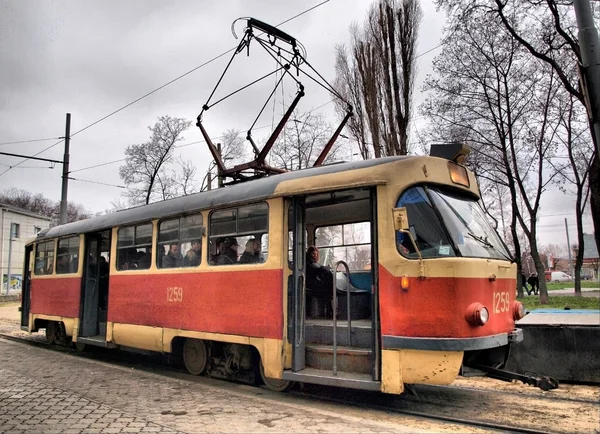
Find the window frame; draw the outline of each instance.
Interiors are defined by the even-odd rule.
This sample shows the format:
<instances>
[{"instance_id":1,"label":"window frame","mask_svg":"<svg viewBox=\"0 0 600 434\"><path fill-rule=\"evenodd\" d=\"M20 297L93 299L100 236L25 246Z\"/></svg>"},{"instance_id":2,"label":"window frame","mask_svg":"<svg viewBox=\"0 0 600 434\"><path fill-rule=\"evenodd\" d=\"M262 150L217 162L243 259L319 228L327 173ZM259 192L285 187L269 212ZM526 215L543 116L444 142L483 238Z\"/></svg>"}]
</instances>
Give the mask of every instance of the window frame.
<instances>
[{"instance_id":1,"label":"window frame","mask_svg":"<svg viewBox=\"0 0 600 434\"><path fill-rule=\"evenodd\" d=\"M56 242L55 238L35 243L36 244L34 259L34 276L44 276L53 275L54 271L55 258ZM52 244L52 250L45 249L43 250L45 254L44 259L44 266L41 268L45 271L42 273L38 273L39 268L36 266L39 258L38 254L40 250L40 246L49 244ZM48 260L51 257L52 263L49 268ZM46 272L48 268L52 271ZM51 255L46 254L51 251Z\"/></svg>"},{"instance_id":2,"label":"window frame","mask_svg":"<svg viewBox=\"0 0 600 434\"><path fill-rule=\"evenodd\" d=\"M54 265L54 269L56 274L75 274L78 272L81 241L81 238L78 234L73 236L65 237L57 240L56 251L56 258ZM71 259L70 263L75 265L75 269L67 272L59 272L58 267L58 261L59 257L71 255ZM60 243L67 240L67 253L59 254L59 250L63 247ZM77 251L72 251L71 248L72 247L69 243L69 240L77 239ZM72 263L72 257L76 255L77 261Z\"/></svg>"},{"instance_id":3,"label":"window frame","mask_svg":"<svg viewBox=\"0 0 600 434\"><path fill-rule=\"evenodd\" d=\"M154 238L154 221L145 222L142 222L125 226L122 226L117 229L116 252L116 267L117 271L138 271L151 269L152 261ZM121 252L127 249L136 249L136 253L138 248L147 248L148 246L150 250L145 253L150 256L147 267L142 268L138 267L139 263L137 260L133 260L121 264ZM149 243L136 243L137 237L137 229L142 226L146 226L150 225L150 236L151 238ZM121 232L123 230L130 229L132 227L134 231L133 236L133 243L130 245L120 246ZM137 266L134 268L123 268L121 267L130 263Z\"/></svg>"},{"instance_id":4,"label":"window frame","mask_svg":"<svg viewBox=\"0 0 600 434\"><path fill-rule=\"evenodd\" d=\"M155 264L158 269L187 268L196 268L200 266L202 262L202 239L206 232L206 228L204 225L204 215L200 212L194 212L177 216L173 216L161 219L157 223L156 250ZM168 252L164 250L164 246L170 246L171 244L175 244L179 245L180 253L182 257L181 265L174 267L163 267L161 263L162 259ZM182 252L183 244L188 243L190 244L189 248L186 254L192 249L192 241L198 240L201 246L200 255L199 254L200 262L196 265L185 265L185 256ZM177 239L165 241L160 241L161 231L161 225L166 222L170 222L178 220ZM181 224L182 220L191 217L199 217L200 219L199 225L186 226L184 229L189 230L193 228L199 228L199 234L196 236L185 238L181 238L182 227ZM161 249L163 249L163 255L159 254Z\"/></svg>"},{"instance_id":5,"label":"window frame","mask_svg":"<svg viewBox=\"0 0 600 434\"><path fill-rule=\"evenodd\" d=\"M207 256L207 263L211 266L221 266L225 264L216 264L213 258L217 249L216 242L219 239L235 238L239 243L238 248L237 262L226 265L259 265L267 262L270 245L269 237L270 215L270 207L268 201L259 201L251 203L239 205L231 207L213 210L209 213L207 225L207 237L208 241ZM255 206L264 206L266 210L266 227L258 229L240 231L240 214L239 210L245 208ZM222 212L235 212L235 232L229 232L214 234L212 230L212 224L214 215ZM261 246L261 261L254 263L240 263L239 261L245 250L245 243L252 238L257 239ZM266 251L262 251L262 247L264 243L263 237L267 235L266 246ZM245 239L240 243L238 238Z\"/></svg>"},{"instance_id":6,"label":"window frame","mask_svg":"<svg viewBox=\"0 0 600 434\"><path fill-rule=\"evenodd\" d=\"M345 249L355 247L368 246L369 250L369 263L372 268L372 255L373 249L372 244L372 222L369 220L364 220L352 222L340 223L328 225L322 225L314 227L313 234L314 245L320 252L324 249L332 249L341 248ZM356 242L348 244L344 244L345 233L344 228L346 226L355 225L358 224L367 224L369 230L368 234L369 238L369 242ZM341 236L341 244L322 245L318 243L317 231L320 229L334 227L339 225L342 229ZM366 269L362 268L354 269L350 266L347 253L344 261L348 264L350 272L365 271ZM325 255L321 255L322 260ZM331 264L332 268L335 264Z\"/></svg>"}]
</instances>

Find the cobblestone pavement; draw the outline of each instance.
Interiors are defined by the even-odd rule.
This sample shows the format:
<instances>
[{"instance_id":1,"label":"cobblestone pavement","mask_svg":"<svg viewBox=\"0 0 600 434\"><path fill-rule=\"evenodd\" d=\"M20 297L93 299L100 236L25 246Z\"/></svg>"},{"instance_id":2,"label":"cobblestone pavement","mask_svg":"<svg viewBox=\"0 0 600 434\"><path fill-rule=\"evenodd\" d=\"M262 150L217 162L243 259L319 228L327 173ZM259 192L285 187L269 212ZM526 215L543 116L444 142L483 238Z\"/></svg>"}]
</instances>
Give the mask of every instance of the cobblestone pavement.
<instances>
[{"instance_id":1,"label":"cobblestone pavement","mask_svg":"<svg viewBox=\"0 0 600 434\"><path fill-rule=\"evenodd\" d=\"M390 432L416 432L414 427L405 427L400 416L395 424L381 419L347 415L309 405L278 402L274 399L257 396L268 392L258 388L253 395L190 381L149 373L0 339L0 433L111 433L144 432Z\"/></svg>"}]
</instances>

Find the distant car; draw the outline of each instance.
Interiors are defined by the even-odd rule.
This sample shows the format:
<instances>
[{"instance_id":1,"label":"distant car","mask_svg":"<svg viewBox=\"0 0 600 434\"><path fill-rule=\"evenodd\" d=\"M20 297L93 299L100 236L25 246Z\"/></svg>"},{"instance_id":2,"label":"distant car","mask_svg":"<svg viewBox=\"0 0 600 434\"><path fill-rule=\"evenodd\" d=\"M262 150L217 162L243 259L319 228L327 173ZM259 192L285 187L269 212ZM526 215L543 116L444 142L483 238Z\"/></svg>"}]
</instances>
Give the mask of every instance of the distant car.
<instances>
[{"instance_id":1,"label":"distant car","mask_svg":"<svg viewBox=\"0 0 600 434\"><path fill-rule=\"evenodd\" d=\"M569 274L559 271L555 271L551 273L551 281L556 283L563 282L570 282L574 279Z\"/></svg>"}]
</instances>

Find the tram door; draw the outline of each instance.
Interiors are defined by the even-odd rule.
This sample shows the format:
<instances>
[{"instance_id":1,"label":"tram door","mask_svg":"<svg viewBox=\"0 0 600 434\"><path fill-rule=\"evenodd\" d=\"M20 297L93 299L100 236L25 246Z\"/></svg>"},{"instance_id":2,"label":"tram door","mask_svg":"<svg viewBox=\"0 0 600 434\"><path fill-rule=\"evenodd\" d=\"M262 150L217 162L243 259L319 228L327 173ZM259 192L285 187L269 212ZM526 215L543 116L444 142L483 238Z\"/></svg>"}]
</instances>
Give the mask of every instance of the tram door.
<instances>
[{"instance_id":1,"label":"tram door","mask_svg":"<svg viewBox=\"0 0 600 434\"><path fill-rule=\"evenodd\" d=\"M31 283L31 268L33 249L33 245L27 245L25 252L25 260L23 269L24 273L24 276L22 284L22 295L21 318L21 325L24 329L29 326L30 297Z\"/></svg>"},{"instance_id":2,"label":"tram door","mask_svg":"<svg viewBox=\"0 0 600 434\"><path fill-rule=\"evenodd\" d=\"M289 335L293 340L293 356L292 371L298 371L302 370L306 367L305 360L305 315L306 309L305 305L306 301L305 291L305 253L307 245L305 225L305 201L304 197L294 197L291 202L290 211L288 219L289 221L291 252L291 264L292 274L288 289L290 329Z\"/></svg>"},{"instance_id":3,"label":"tram door","mask_svg":"<svg viewBox=\"0 0 600 434\"><path fill-rule=\"evenodd\" d=\"M106 322L106 313L108 294L108 262L106 256L110 242L110 235L109 230L101 233L86 234L85 239L85 251L82 290L81 325L79 332L79 336L86 337L103 334L99 324Z\"/></svg>"}]
</instances>

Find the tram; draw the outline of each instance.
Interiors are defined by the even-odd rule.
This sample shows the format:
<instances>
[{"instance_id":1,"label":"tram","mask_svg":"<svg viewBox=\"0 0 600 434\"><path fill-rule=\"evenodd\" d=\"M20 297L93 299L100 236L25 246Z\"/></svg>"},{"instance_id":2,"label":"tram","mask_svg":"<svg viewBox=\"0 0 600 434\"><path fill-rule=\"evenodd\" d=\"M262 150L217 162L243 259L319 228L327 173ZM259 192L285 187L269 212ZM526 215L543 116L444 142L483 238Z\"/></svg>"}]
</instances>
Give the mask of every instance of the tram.
<instances>
[{"instance_id":1,"label":"tram","mask_svg":"<svg viewBox=\"0 0 600 434\"><path fill-rule=\"evenodd\" d=\"M523 338L514 323L524 315L523 305L515 300L516 266L479 205L480 195L474 175L460 163L462 151L443 159L433 151L431 156L403 156L325 165L267 177L54 227L39 233L25 250L21 327L31 333L44 328L49 342L72 343L82 350L86 345L147 350L179 356L190 373L232 378L261 377L267 387L283 391L294 382L314 383L400 394L408 384L450 384L464 365L502 367L511 346ZM310 245L319 248L321 265L330 266L335 277L330 298L318 297L307 284L306 251ZM228 263L214 260L225 249L237 259ZM257 259L251 263L238 260L250 249Z\"/></svg>"}]
</instances>

